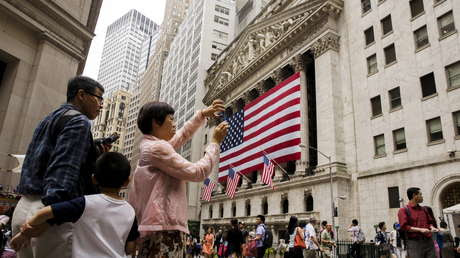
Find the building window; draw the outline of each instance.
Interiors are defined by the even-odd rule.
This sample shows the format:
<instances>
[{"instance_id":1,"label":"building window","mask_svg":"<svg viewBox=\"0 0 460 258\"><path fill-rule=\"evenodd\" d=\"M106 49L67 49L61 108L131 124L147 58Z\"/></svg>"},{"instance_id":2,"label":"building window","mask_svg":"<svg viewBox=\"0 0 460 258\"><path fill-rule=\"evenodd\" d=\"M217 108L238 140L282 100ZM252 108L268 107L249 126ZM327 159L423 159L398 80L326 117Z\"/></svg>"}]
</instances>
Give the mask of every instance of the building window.
<instances>
[{"instance_id":1,"label":"building window","mask_svg":"<svg viewBox=\"0 0 460 258\"><path fill-rule=\"evenodd\" d=\"M213 207L214 206L210 205L208 210L209 214L209 218L213 218Z\"/></svg>"},{"instance_id":2,"label":"building window","mask_svg":"<svg viewBox=\"0 0 460 258\"><path fill-rule=\"evenodd\" d=\"M386 154L385 149L385 145L384 134L379 135L375 136L374 135L374 139L375 155L377 157L383 156Z\"/></svg>"},{"instance_id":3,"label":"building window","mask_svg":"<svg viewBox=\"0 0 460 258\"><path fill-rule=\"evenodd\" d=\"M250 200L246 200L245 207L245 214L246 216L250 216L251 214L251 207Z\"/></svg>"},{"instance_id":4,"label":"building window","mask_svg":"<svg viewBox=\"0 0 460 258\"><path fill-rule=\"evenodd\" d=\"M371 4L370 0L361 0L362 12L363 14L369 11L370 9L371 11Z\"/></svg>"},{"instance_id":5,"label":"building window","mask_svg":"<svg viewBox=\"0 0 460 258\"><path fill-rule=\"evenodd\" d=\"M389 208L400 208L400 204L399 199L400 199L399 194L399 189L396 185L396 187L389 187L388 190Z\"/></svg>"},{"instance_id":6,"label":"building window","mask_svg":"<svg viewBox=\"0 0 460 258\"><path fill-rule=\"evenodd\" d=\"M393 43L385 48L384 47L385 60L385 64L387 65L396 62L396 58L395 47Z\"/></svg>"},{"instance_id":7,"label":"building window","mask_svg":"<svg viewBox=\"0 0 460 258\"><path fill-rule=\"evenodd\" d=\"M306 193L304 197L305 199L305 209L308 213L309 212L313 211L314 207L314 204L312 195L309 192L307 195Z\"/></svg>"},{"instance_id":8,"label":"building window","mask_svg":"<svg viewBox=\"0 0 460 258\"><path fill-rule=\"evenodd\" d=\"M268 202L266 196L264 199L263 197L262 204L262 211L263 215L267 215L268 213Z\"/></svg>"},{"instance_id":9,"label":"building window","mask_svg":"<svg viewBox=\"0 0 460 258\"><path fill-rule=\"evenodd\" d=\"M422 76L420 79L422 90L422 97L427 97L436 94L436 89L434 73L429 73L429 74Z\"/></svg>"},{"instance_id":10,"label":"building window","mask_svg":"<svg viewBox=\"0 0 460 258\"><path fill-rule=\"evenodd\" d=\"M236 203L234 202L232 202L232 217L236 217Z\"/></svg>"},{"instance_id":11,"label":"building window","mask_svg":"<svg viewBox=\"0 0 460 258\"><path fill-rule=\"evenodd\" d=\"M218 54L214 53L211 53L211 60L213 61L217 60Z\"/></svg>"},{"instance_id":12,"label":"building window","mask_svg":"<svg viewBox=\"0 0 460 258\"><path fill-rule=\"evenodd\" d=\"M424 26L414 31L414 37L416 49L419 49L424 47L428 45L429 44L429 40L426 26Z\"/></svg>"},{"instance_id":13,"label":"building window","mask_svg":"<svg viewBox=\"0 0 460 258\"><path fill-rule=\"evenodd\" d=\"M446 72L448 84L448 88L455 88L460 87L460 61L457 62L448 66L446 66Z\"/></svg>"},{"instance_id":14,"label":"building window","mask_svg":"<svg viewBox=\"0 0 460 258\"><path fill-rule=\"evenodd\" d=\"M391 15L389 15L384 18L384 19L381 20L382 31L382 35L386 35L392 32L393 28L392 29L392 24Z\"/></svg>"},{"instance_id":15,"label":"building window","mask_svg":"<svg viewBox=\"0 0 460 258\"><path fill-rule=\"evenodd\" d=\"M281 211L284 215L285 214L289 212L289 201L287 197L284 197L281 202Z\"/></svg>"},{"instance_id":16,"label":"building window","mask_svg":"<svg viewBox=\"0 0 460 258\"><path fill-rule=\"evenodd\" d=\"M215 11L228 15L229 14L229 10L228 8L217 5L215 7Z\"/></svg>"},{"instance_id":17,"label":"building window","mask_svg":"<svg viewBox=\"0 0 460 258\"><path fill-rule=\"evenodd\" d=\"M393 131L394 145L394 149L395 151L404 150L407 148L406 143L405 136L405 132L404 128L401 128Z\"/></svg>"},{"instance_id":18,"label":"building window","mask_svg":"<svg viewBox=\"0 0 460 258\"><path fill-rule=\"evenodd\" d=\"M368 74L368 75L372 75L378 72L377 66L377 62L376 55L375 53L367 58Z\"/></svg>"},{"instance_id":19,"label":"building window","mask_svg":"<svg viewBox=\"0 0 460 258\"><path fill-rule=\"evenodd\" d=\"M460 136L460 111L457 111L453 113L453 118L455 134L456 136Z\"/></svg>"},{"instance_id":20,"label":"building window","mask_svg":"<svg viewBox=\"0 0 460 258\"><path fill-rule=\"evenodd\" d=\"M223 218L224 212L223 204L221 204L223 203L219 204L219 217L222 218Z\"/></svg>"},{"instance_id":21,"label":"building window","mask_svg":"<svg viewBox=\"0 0 460 258\"><path fill-rule=\"evenodd\" d=\"M443 139L442 128L440 116L426 121L428 136L428 141L429 143L439 141Z\"/></svg>"},{"instance_id":22,"label":"building window","mask_svg":"<svg viewBox=\"0 0 460 258\"><path fill-rule=\"evenodd\" d=\"M213 30L214 37L215 35L217 38L227 40L228 38L228 33L217 30Z\"/></svg>"},{"instance_id":23,"label":"building window","mask_svg":"<svg viewBox=\"0 0 460 258\"><path fill-rule=\"evenodd\" d=\"M392 110L401 107L402 104L401 103L400 88L398 87L395 88L389 91L389 95L390 109Z\"/></svg>"},{"instance_id":24,"label":"building window","mask_svg":"<svg viewBox=\"0 0 460 258\"><path fill-rule=\"evenodd\" d=\"M451 11L447 13L438 18L438 25L440 37L446 36L446 35L450 34L456 30L455 27L453 15L452 11Z\"/></svg>"},{"instance_id":25,"label":"building window","mask_svg":"<svg viewBox=\"0 0 460 258\"><path fill-rule=\"evenodd\" d=\"M365 39L366 46L367 46L375 42L373 26L370 27L364 31Z\"/></svg>"},{"instance_id":26,"label":"building window","mask_svg":"<svg viewBox=\"0 0 460 258\"><path fill-rule=\"evenodd\" d=\"M379 94L378 96L371 98L371 101L372 117L374 117L382 114L381 99Z\"/></svg>"},{"instance_id":27,"label":"building window","mask_svg":"<svg viewBox=\"0 0 460 258\"><path fill-rule=\"evenodd\" d=\"M214 18L214 22L227 26L228 26L229 22L228 24L229 20L228 19L215 15Z\"/></svg>"},{"instance_id":28,"label":"building window","mask_svg":"<svg viewBox=\"0 0 460 258\"><path fill-rule=\"evenodd\" d=\"M413 18L423 13L424 11L423 0L414 0L410 1L410 6L412 18Z\"/></svg>"}]
</instances>

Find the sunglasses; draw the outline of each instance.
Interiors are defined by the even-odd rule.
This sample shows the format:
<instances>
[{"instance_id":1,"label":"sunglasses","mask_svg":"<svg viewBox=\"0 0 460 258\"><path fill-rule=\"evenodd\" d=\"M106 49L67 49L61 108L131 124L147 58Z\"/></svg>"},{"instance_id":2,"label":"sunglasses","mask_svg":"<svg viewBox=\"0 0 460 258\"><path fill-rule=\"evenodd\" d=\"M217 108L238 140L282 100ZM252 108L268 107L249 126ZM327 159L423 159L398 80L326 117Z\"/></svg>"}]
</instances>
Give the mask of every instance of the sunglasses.
<instances>
[{"instance_id":1,"label":"sunglasses","mask_svg":"<svg viewBox=\"0 0 460 258\"><path fill-rule=\"evenodd\" d=\"M103 102L104 98L100 96L87 91L83 91L86 93L95 97L101 102Z\"/></svg>"}]
</instances>

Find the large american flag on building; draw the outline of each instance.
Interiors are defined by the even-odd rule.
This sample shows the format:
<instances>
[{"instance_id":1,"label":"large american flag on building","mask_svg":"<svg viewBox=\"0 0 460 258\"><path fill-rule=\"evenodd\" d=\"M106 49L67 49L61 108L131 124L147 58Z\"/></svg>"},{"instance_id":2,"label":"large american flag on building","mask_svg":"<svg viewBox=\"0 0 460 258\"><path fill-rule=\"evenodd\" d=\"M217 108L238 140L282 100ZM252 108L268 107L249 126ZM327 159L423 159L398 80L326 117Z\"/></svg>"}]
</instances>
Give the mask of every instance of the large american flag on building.
<instances>
[{"instance_id":1,"label":"large american flag on building","mask_svg":"<svg viewBox=\"0 0 460 258\"><path fill-rule=\"evenodd\" d=\"M300 159L301 154L299 145L301 141L300 132L300 73L297 73L292 76L246 105L243 110L236 113L231 117L226 119L230 126L226 137L221 146L221 150L219 168L219 182L223 182L227 179L228 171L231 167L237 172L244 174L263 168L263 161L262 156L264 150L269 158L279 163Z\"/></svg>"}]
</instances>

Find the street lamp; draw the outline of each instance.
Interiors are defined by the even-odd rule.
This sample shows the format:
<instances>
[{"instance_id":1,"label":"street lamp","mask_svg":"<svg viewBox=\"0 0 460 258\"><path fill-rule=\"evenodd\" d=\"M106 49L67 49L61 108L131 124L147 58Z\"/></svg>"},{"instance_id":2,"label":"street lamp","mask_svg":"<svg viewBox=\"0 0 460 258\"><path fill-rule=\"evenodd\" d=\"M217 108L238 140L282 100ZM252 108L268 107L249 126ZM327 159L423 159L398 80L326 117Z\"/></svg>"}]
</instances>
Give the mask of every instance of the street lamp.
<instances>
[{"instance_id":1,"label":"street lamp","mask_svg":"<svg viewBox=\"0 0 460 258\"><path fill-rule=\"evenodd\" d=\"M331 157L323 153L317 149L311 146L308 146L309 148L314 150L316 151L323 156L328 159L329 165L329 171L330 189L331 207L331 212L332 224L333 228L335 228L334 213L334 206L333 189L332 170Z\"/></svg>"}]
</instances>

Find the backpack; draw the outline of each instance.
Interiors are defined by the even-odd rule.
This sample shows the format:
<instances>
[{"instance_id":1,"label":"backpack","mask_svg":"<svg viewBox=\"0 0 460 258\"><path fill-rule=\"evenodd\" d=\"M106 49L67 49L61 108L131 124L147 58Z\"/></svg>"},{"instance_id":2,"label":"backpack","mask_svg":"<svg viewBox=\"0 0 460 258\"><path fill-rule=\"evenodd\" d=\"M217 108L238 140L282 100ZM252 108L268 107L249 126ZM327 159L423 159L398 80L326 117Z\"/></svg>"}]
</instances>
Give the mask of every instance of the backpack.
<instances>
[{"instance_id":1,"label":"backpack","mask_svg":"<svg viewBox=\"0 0 460 258\"><path fill-rule=\"evenodd\" d=\"M266 248L271 248L273 244L273 235L271 231L264 226L265 231L263 241L263 247Z\"/></svg>"},{"instance_id":2,"label":"backpack","mask_svg":"<svg viewBox=\"0 0 460 258\"><path fill-rule=\"evenodd\" d=\"M361 229L360 227L358 233L357 238L357 242L360 243L360 244L365 242L366 240L365 236L362 230Z\"/></svg>"}]
</instances>

